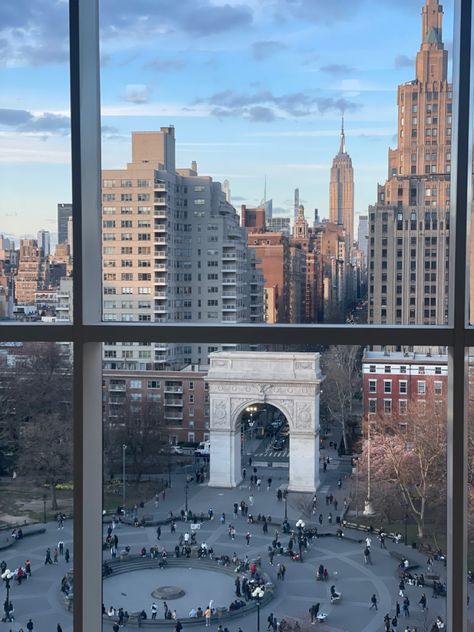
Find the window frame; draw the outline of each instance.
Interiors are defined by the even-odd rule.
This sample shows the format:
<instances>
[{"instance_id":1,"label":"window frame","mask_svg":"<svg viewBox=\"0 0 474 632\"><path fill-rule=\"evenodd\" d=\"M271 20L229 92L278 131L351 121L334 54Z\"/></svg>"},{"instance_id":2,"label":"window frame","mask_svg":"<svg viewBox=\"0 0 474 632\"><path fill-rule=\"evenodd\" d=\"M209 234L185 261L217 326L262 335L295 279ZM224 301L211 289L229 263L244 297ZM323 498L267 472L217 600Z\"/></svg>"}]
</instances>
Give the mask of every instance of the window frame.
<instances>
[{"instance_id":1,"label":"window frame","mask_svg":"<svg viewBox=\"0 0 474 632\"><path fill-rule=\"evenodd\" d=\"M468 326L466 286L468 267L466 229L469 225L472 126L470 106L471 86L471 48L472 0L455 0L454 23L453 85L456 98L453 116L451 236L449 322L446 326L259 325L126 323L102 322L101 212L100 107L100 83L98 0L69 0L71 98L72 200L74 209L73 242L74 251L73 324L0 322L0 341L72 342L74 350L73 366L74 514L74 631L79 632L100 632L102 628L102 561L101 541L102 519L102 486L96 483L102 479L102 344L108 342L146 342L153 341L211 344L230 343L280 344L283 339L289 344L440 346L449 348L448 397L448 538L447 555L448 575L447 628L463 632L467 631L467 511L467 422L467 364L468 348L474 345L474 330Z\"/></svg>"}]
</instances>

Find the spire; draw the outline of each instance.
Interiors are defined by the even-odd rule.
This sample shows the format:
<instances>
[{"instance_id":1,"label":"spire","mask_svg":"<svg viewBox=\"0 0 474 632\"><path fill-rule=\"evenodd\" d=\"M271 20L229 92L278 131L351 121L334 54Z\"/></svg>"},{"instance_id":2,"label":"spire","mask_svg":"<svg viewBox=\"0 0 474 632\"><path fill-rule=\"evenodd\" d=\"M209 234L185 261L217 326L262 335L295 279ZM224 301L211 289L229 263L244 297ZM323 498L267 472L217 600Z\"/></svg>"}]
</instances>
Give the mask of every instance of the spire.
<instances>
[{"instance_id":1,"label":"spire","mask_svg":"<svg viewBox=\"0 0 474 632\"><path fill-rule=\"evenodd\" d=\"M427 0L422 10L422 45L424 44L431 48L443 49L442 33L443 7L440 5L438 0Z\"/></svg>"},{"instance_id":2,"label":"spire","mask_svg":"<svg viewBox=\"0 0 474 632\"><path fill-rule=\"evenodd\" d=\"M340 146L339 153L342 154L346 153L345 139L344 124L344 114L342 114L342 120L340 138Z\"/></svg>"}]
</instances>

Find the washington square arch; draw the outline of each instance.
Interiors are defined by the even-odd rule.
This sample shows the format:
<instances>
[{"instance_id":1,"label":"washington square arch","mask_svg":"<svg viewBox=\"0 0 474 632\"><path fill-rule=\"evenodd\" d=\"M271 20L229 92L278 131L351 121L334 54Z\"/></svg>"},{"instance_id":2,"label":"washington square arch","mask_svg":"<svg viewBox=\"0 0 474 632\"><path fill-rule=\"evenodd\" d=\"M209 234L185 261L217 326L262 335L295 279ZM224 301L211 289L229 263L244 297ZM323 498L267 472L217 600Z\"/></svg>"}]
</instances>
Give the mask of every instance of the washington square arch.
<instances>
[{"instance_id":1,"label":"washington square arch","mask_svg":"<svg viewBox=\"0 0 474 632\"><path fill-rule=\"evenodd\" d=\"M319 353L253 352L236 352L218 352L210 354L210 366L207 378L210 398L210 486L229 488L239 485L242 477L241 448L241 418L246 408L255 404L267 404L273 406L285 416L289 427L289 491L304 492L315 492L319 484L319 403L321 378Z\"/></svg>"}]
</instances>

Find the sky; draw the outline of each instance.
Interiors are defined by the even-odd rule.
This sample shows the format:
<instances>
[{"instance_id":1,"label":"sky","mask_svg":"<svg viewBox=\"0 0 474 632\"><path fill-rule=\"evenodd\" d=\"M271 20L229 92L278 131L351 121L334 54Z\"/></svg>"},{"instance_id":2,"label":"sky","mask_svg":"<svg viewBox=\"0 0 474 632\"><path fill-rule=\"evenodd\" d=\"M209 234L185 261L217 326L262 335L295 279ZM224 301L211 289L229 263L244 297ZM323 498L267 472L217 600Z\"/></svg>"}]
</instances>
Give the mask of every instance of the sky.
<instances>
[{"instance_id":1,"label":"sky","mask_svg":"<svg viewBox=\"0 0 474 632\"><path fill-rule=\"evenodd\" d=\"M256 205L262 201L266 177L268 198L273 198L274 215L291 215L294 189L298 186L307 217L312 220L315 207L323 218L328 216L329 170L338 148L342 112L345 118L346 146L354 165L356 214L364 214L376 198L376 185L387 176L387 150L396 143L396 85L414 78L414 57L421 43L421 0L136 0L100 0L101 58L102 159L104 168L123 168L131 155L131 130L155 130L173 123L177 140L177 167L187 167L196 159L200 174L230 181L233 205ZM0 233L18 238L34 235L41 228L56 233L56 204L71 200L67 15L67 0L4 0L0 8ZM445 1L444 42L451 52L453 0Z\"/></svg>"}]
</instances>

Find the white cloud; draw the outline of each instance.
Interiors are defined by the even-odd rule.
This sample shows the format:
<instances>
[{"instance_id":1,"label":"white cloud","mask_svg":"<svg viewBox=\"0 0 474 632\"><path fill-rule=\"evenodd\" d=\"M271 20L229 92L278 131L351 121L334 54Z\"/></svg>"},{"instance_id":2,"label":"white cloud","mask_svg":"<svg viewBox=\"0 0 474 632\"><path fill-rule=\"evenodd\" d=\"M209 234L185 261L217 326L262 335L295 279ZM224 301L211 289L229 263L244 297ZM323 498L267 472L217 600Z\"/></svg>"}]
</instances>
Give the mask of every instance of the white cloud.
<instances>
[{"instance_id":1,"label":"white cloud","mask_svg":"<svg viewBox=\"0 0 474 632\"><path fill-rule=\"evenodd\" d=\"M149 90L147 86L143 84L128 84L126 87L125 100L132 103L138 104L147 103L149 100Z\"/></svg>"}]
</instances>

